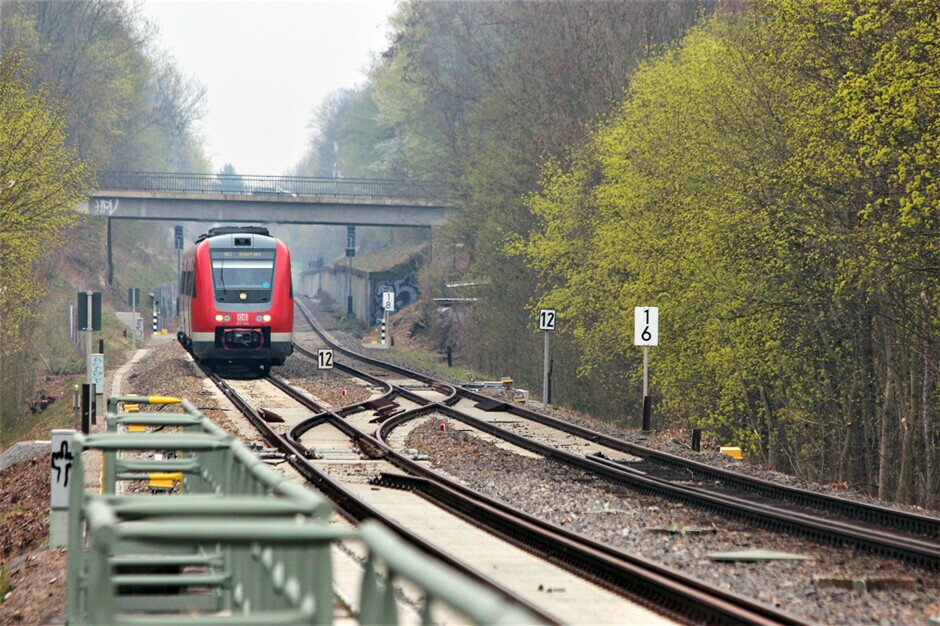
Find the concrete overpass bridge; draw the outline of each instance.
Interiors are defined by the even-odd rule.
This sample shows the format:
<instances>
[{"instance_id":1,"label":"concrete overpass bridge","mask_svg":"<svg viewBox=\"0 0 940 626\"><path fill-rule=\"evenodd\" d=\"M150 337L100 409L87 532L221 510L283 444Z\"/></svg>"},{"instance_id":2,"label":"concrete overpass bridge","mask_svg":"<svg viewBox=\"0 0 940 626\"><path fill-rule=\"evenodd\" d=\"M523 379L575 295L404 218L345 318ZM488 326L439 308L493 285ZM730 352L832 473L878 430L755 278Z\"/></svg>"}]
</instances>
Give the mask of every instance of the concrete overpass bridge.
<instances>
[{"instance_id":1,"label":"concrete overpass bridge","mask_svg":"<svg viewBox=\"0 0 940 626\"><path fill-rule=\"evenodd\" d=\"M430 227L444 223L453 210L448 204L446 187L436 183L412 181L241 175L226 176L176 173L119 172L100 172L97 188L79 210L95 216L111 219L133 219L183 221L324 224L363 226Z\"/></svg>"},{"instance_id":2,"label":"concrete overpass bridge","mask_svg":"<svg viewBox=\"0 0 940 626\"><path fill-rule=\"evenodd\" d=\"M160 220L177 222L254 223L318 224L356 226L414 227L427 229L430 243L431 227L444 223L455 210L448 203L447 188L441 184L418 181L247 175L214 175L181 173L113 172L104 171L98 174L98 187L77 210L107 220L107 278L109 285L113 279L111 223L116 219Z\"/></svg>"}]
</instances>

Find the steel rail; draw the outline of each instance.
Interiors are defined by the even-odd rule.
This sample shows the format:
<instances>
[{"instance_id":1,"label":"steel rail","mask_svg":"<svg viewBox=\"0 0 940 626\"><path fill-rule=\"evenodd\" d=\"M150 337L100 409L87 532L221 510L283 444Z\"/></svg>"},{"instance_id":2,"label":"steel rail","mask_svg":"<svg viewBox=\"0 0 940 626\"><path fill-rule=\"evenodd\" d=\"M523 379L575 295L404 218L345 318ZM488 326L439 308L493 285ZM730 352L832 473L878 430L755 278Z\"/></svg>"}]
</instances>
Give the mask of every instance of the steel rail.
<instances>
[{"instance_id":1,"label":"steel rail","mask_svg":"<svg viewBox=\"0 0 940 626\"><path fill-rule=\"evenodd\" d=\"M547 457L600 474L624 484L629 484L646 491L703 506L729 516L747 519L770 528L781 528L836 544L850 542L874 553L896 557L935 570L940 570L940 548L937 544L911 537L892 535L873 528L861 528L831 519L792 511L771 505L748 502L728 494L719 494L651 477L626 467L596 458L581 458L529 440L455 410L449 404L457 403L452 398L438 407L444 413L500 438ZM504 411L617 450L645 458L655 458L683 468L726 472L692 461L694 468L685 463L685 459L618 440L612 437L544 415L508 402L501 402ZM375 366L392 370L430 384L437 381L427 376L362 355L337 345L318 328L303 305L297 303L302 315L322 340L341 352ZM484 401L492 403L494 398L456 387L456 396L479 402ZM380 439L404 419L406 414L400 414L383 423L376 436ZM899 513L891 519L916 519L919 524L933 518ZM817 502L846 501L819 494ZM761 481L763 488L773 494L774 483ZM860 504L859 510L889 509ZM804 491L781 486L781 492ZM737 477L737 481L746 482L745 478ZM785 499L778 494L776 500Z\"/></svg>"},{"instance_id":2,"label":"steel rail","mask_svg":"<svg viewBox=\"0 0 940 626\"><path fill-rule=\"evenodd\" d=\"M354 524L369 519L377 520L405 541L429 556L435 558L479 583L493 590L508 601L522 607L547 624L559 624L558 620L533 603L516 595L510 590L453 557L404 527L377 509L365 503L336 481L332 479L306 458L306 451L301 444L275 431L262 417L259 411L253 407L219 376L209 370L203 369L204 373L252 424L260 432L267 443L285 453L288 461L300 474L334 502L343 517ZM327 411L311 420L328 420L333 424L346 424L338 414ZM291 396L298 400L302 398L305 406L309 403L319 408L323 408L307 396L292 389ZM283 381L279 381L283 386L288 387Z\"/></svg>"},{"instance_id":3,"label":"steel rail","mask_svg":"<svg viewBox=\"0 0 940 626\"><path fill-rule=\"evenodd\" d=\"M623 441L607 435L551 417L505 401L504 411L519 416L619 451L667 466L694 472L706 480L720 480L744 490L768 497L837 512L849 518L907 531L931 537L940 537L940 519L933 517L912 513L778 484L762 479L745 476L697 461ZM493 398L459 387L457 391L461 397L479 402L484 400L492 402Z\"/></svg>"},{"instance_id":4,"label":"steel rail","mask_svg":"<svg viewBox=\"0 0 940 626\"><path fill-rule=\"evenodd\" d=\"M719 480L731 486L772 499L787 501L797 505L821 509L836 513L846 518L928 537L940 538L940 519L933 517L855 501L830 495L778 484L762 479L745 476L700 462L627 442L532 410L509 402L501 402L503 411L587 440L665 466L692 472L705 480ZM322 339L342 352L376 366L384 367L405 375L412 375L428 384L438 381L425 375L411 372L403 368L364 356L336 345L317 328L308 312L300 305L301 313ZM458 399L445 402L451 405L461 398L479 402L493 402L494 398L455 386Z\"/></svg>"},{"instance_id":5,"label":"steel rail","mask_svg":"<svg viewBox=\"0 0 940 626\"><path fill-rule=\"evenodd\" d=\"M906 537L899 537L866 529L860 529L825 518L821 518L727 496L714 494L645 475L592 456L581 457L521 436L447 406L440 405L436 408L440 413L541 456L559 462L585 470L642 492L654 494L715 511L732 518L744 519L771 529L789 531L837 545L848 542L877 554L895 557L934 570L940 570L940 548L934 544ZM378 430L377 439L384 441L392 430L410 417L403 413L383 423Z\"/></svg>"},{"instance_id":6,"label":"steel rail","mask_svg":"<svg viewBox=\"0 0 940 626\"><path fill-rule=\"evenodd\" d=\"M446 483L434 477L418 477L383 473L375 484L415 491L430 501L440 504L469 520L484 524L520 546L537 551L562 566L574 567L593 576L598 583L643 599L652 608L668 611L696 623L786 624L806 624L803 620L751 599L715 588L703 582L656 563L615 549L515 509L455 483Z\"/></svg>"},{"instance_id":7,"label":"steel rail","mask_svg":"<svg viewBox=\"0 0 940 626\"><path fill-rule=\"evenodd\" d=\"M430 403L391 418L381 425L374 436L363 433L334 414L327 412L296 425L287 433L287 437L297 440L301 434L314 426L328 421L352 438L372 456L386 460L400 469L423 477L426 484L438 487L421 489L422 495L453 511L460 516L490 529L497 528L506 539L539 553L563 567L572 568L619 592L642 598L644 603L662 610L669 610L697 622L764 624L795 624L804 622L759 602L717 589L667 568L601 545L486 497L464 486L444 480L437 474L395 451L381 435L396 425L438 411L459 413L445 403ZM420 380L429 378L405 369L366 357L365 362ZM338 346L324 335L301 308L311 326L328 344L355 358L361 356ZM300 393L296 400L305 401ZM355 373L352 367L346 372Z\"/></svg>"},{"instance_id":8,"label":"steel rail","mask_svg":"<svg viewBox=\"0 0 940 626\"><path fill-rule=\"evenodd\" d=\"M304 447L296 443L300 434L318 425L329 423L357 442L361 449L373 458L388 461L400 469L421 476L426 487L419 491L421 495L467 520L497 534L566 568L587 576L616 591L639 599L646 606L673 614L694 622L733 624L801 624L805 622L750 599L717 589L667 568L609 548L500 503L461 485L444 481L439 475L402 455L381 439L363 433L333 412L324 412L294 426L285 437L293 440L295 450L302 451ZM442 405L435 403L413 409L393 419L406 421L439 411ZM282 383L277 386L300 402L310 402L303 395ZM393 482L383 483L387 486L398 486Z\"/></svg>"},{"instance_id":9,"label":"steel rail","mask_svg":"<svg viewBox=\"0 0 940 626\"><path fill-rule=\"evenodd\" d=\"M345 348L328 337L325 333L314 321L309 313L299 300L295 299L295 303L302 316L311 328L322 340L326 344L336 351L373 366L387 370L419 381L435 389L447 397L443 402L448 405L459 401L461 390L453 385L433 378L424 374L407 369L398 365L379 360ZM294 342L295 349L315 359L315 354ZM350 368L344 370L357 376L355 368Z\"/></svg>"}]
</instances>

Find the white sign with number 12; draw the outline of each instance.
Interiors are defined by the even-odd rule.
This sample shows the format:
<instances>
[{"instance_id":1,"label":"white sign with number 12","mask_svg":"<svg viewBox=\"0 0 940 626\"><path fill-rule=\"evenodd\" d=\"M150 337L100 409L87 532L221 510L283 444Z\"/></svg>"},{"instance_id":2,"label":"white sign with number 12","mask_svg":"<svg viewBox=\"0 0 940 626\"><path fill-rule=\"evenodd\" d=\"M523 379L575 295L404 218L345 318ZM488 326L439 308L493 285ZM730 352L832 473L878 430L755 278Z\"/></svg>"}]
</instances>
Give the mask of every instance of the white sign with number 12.
<instances>
[{"instance_id":1,"label":"white sign with number 12","mask_svg":"<svg viewBox=\"0 0 940 626\"><path fill-rule=\"evenodd\" d=\"M635 307L635 322L634 345L639 346L658 346L658 307Z\"/></svg>"},{"instance_id":2,"label":"white sign with number 12","mask_svg":"<svg viewBox=\"0 0 940 626\"><path fill-rule=\"evenodd\" d=\"M541 309L539 315L539 330L544 331L554 331L556 324L556 309Z\"/></svg>"}]
</instances>

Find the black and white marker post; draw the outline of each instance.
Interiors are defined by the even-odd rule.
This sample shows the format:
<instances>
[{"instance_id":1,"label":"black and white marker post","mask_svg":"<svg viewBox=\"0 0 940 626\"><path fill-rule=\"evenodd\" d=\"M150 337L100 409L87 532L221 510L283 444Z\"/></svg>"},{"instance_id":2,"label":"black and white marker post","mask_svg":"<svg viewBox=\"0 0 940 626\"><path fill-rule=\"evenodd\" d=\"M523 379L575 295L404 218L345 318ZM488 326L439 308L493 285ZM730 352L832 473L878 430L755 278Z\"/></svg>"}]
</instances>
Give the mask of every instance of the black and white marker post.
<instances>
[{"instance_id":1,"label":"black and white marker post","mask_svg":"<svg viewBox=\"0 0 940 626\"><path fill-rule=\"evenodd\" d=\"M381 329L381 345L386 346L386 336L388 325L388 320L390 312L394 311L395 305L395 296L394 292L387 292L383 292L383 302L382 306L383 310L383 315Z\"/></svg>"},{"instance_id":2,"label":"black and white marker post","mask_svg":"<svg viewBox=\"0 0 940 626\"><path fill-rule=\"evenodd\" d=\"M543 405L548 406L550 402L549 393L550 348L550 334L555 328L557 317L555 309L541 309L539 315L539 330L543 331L544 335L544 353L543 376L543 390L542 399Z\"/></svg>"},{"instance_id":3,"label":"black and white marker post","mask_svg":"<svg viewBox=\"0 0 940 626\"><path fill-rule=\"evenodd\" d=\"M658 345L658 307L635 307L635 326L634 345L643 346L644 350L643 375L643 405L642 430L648 432L651 428L651 400L649 394L649 369L648 365L649 347Z\"/></svg>"}]
</instances>

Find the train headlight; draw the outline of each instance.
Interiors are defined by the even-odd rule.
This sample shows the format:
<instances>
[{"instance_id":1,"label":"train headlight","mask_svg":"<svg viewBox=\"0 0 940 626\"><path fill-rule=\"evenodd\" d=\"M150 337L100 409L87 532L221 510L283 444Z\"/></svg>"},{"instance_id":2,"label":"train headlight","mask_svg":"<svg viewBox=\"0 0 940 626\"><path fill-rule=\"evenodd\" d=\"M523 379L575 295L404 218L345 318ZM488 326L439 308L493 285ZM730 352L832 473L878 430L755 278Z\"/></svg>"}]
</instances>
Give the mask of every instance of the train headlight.
<instances>
[{"instance_id":1,"label":"train headlight","mask_svg":"<svg viewBox=\"0 0 940 626\"><path fill-rule=\"evenodd\" d=\"M215 320L218 322L222 322L223 320L223 315L219 314L215 315Z\"/></svg>"},{"instance_id":2,"label":"train headlight","mask_svg":"<svg viewBox=\"0 0 940 626\"><path fill-rule=\"evenodd\" d=\"M259 316L259 321L267 322L271 322L271 317L268 313L263 315Z\"/></svg>"},{"instance_id":3,"label":"train headlight","mask_svg":"<svg viewBox=\"0 0 940 626\"><path fill-rule=\"evenodd\" d=\"M223 315L224 314L216 314L214 319L218 322L227 322L231 321L231 316L227 314Z\"/></svg>"}]
</instances>

